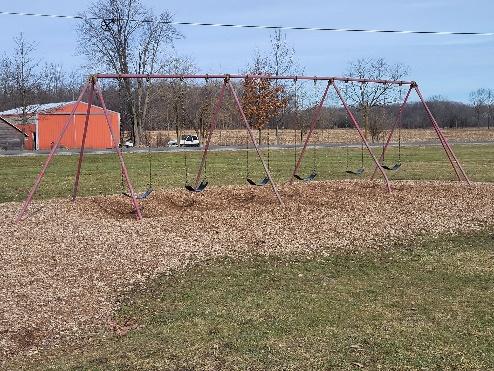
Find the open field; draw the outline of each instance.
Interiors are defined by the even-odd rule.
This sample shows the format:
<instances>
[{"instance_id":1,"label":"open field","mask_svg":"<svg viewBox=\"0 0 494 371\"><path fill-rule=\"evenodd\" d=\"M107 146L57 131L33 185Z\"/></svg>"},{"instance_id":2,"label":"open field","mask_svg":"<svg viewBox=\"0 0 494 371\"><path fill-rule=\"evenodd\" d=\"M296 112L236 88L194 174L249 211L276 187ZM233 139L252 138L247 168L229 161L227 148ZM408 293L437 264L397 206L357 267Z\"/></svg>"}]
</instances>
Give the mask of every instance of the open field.
<instances>
[{"instance_id":1,"label":"open field","mask_svg":"<svg viewBox=\"0 0 494 371\"><path fill-rule=\"evenodd\" d=\"M358 144L362 141L354 128L350 129L316 129L310 143L321 144L329 143L340 144L349 143ZM447 128L442 131L448 140L452 142L459 142L494 141L494 129L479 128L457 129L449 129ZM301 143L300 130L284 129L280 129L277 137L275 129L265 130L262 131L262 143L267 143L268 139L271 144L287 145L287 144ZM212 137L212 144L225 146L232 145L245 145L247 137L245 129L241 130L228 129L215 131ZM437 135L433 129L401 129L401 139L402 143L415 143L437 141ZM151 145L155 146L159 137L165 142L160 144L164 146L169 139L176 139L176 132L172 130L163 130L161 131L150 131L149 137ZM393 141L397 142L399 133L397 129L393 137ZM183 133L194 134L192 130ZM382 134L387 135L387 131Z\"/></svg>"},{"instance_id":2,"label":"open field","mask_svg":"<svg viewBox=\"0 0 494 371\"><path fill-rule=\"evenodd\" d=\"M183 187L185 180L184 153L127 153L125 159L131 179L138 192L146 189L149 178L149 155L151 158L153 187L157 189ZM425 146L423 147L401 147L401 161L403 165L399 171L388 173L389 177L394 180L412 179L435 180L454 180L455 176L441 146ZM34 157L0 157L0 202L24 200L46 156ZM81 195L100 195L119 194L122 190L118 159L115 154L86 156L82 171L80 190ZM346 168L355 169L361 166L361 149L357 148L347 148L327 148L314 151L309 149L302 165L301 174L311 173L314 157L319 180L331 180L352 177L345 173ZM223 151L210 153L207 165L207 177L211 185L239 185L246 184L246 151ZM39 191L38 198L68 197L71 193L77 162L77 156L57 156L48 171ZM454 149L468 174L473 181L494 182L494 145L455 145ZM294 165L294 150L270 150L270 165L275 181L282 183L289 179ZM200 161L201 152L187 152L187 161L189 172L189 182L193 179ZM262 167L255 154L251 149L249 159L250 176L254 178L263 178ZM398 149L394 146L387 155L387 163L393 163L398 160ZM365 153L364 164L367 170L364 178L369 176L372 169L372 162Z\"/></svg>"}]
</instances>

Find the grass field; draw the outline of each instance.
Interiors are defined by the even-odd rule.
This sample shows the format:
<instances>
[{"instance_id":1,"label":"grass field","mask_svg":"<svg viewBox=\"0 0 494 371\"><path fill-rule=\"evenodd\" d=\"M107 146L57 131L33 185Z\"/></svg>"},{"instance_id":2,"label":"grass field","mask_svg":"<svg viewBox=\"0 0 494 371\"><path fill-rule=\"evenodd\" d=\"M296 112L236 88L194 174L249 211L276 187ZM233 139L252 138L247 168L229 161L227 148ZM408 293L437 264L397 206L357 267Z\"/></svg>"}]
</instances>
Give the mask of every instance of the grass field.
<instances>
[{"instance_id":1,"label":"grass field","mask_svg":"<svg viewBox=\"0 0 494 371\"><path fill-rule=\"evenodd\" d=\"M137 191L145 191L149 180L149 157L151 157L153 188L183 187L185 181L185 162L183 153L158 153L146 154L126 153L125 158L131 179ZM425 147L402 147L401 152L401 161L403 165L398 172L387 174L393 179L455 180L455 176L441 147L435 146ZM24 199L44 161L46 156L34 157L0 157L0 202L19 201ZM80 195L101 195L116 194L122 191L118 159L114 153L105 155L87 155L83 166L80 189ZM355 169L361 166L361 152L359 148L349 148L347 157L347 148L313 149L309 149L302 165L301 174L307 174L311 172L315 158L318 180L347 178L352 176L345 173L345 169ZM207 165L207 176L211 185L246 184L246 151L222 151L210 153ZM60 156L56 157L52 165L49 169L38 193L38 198L68 197L71 193L78 156ZM453 148L469 176L475 181L494 182L494 172L492 168L494 161L494 145L458 145ZM294 150L270 150L270 165L275 181L284 182L289 178L294 165ZM264 177L261 165L254 151L250 151L249 161L250 177L259 178ZM187 152L189 180L193 180L200 161L201 152ZM393 163L398 160L397 148L392 148L387 156L388 163ZM367 178L372 169L372 164L369 157L365 155L364 162Z\"/></svg>"},{"instance_id":2,"label":"grass field","mask_svg":"<svg viewBox=\"0 0 494 371\"><path fill-rule=\"evenodd\" d=\"M484 370L494 368L494 296L493 233L483 232L475 235L451 238L445 237L420 243L410 244L386 251L357 254L335 253L331 256L317 259L261 257L237 261L221 259L197 266L185 272L157 279L123 297L121 308L115 316L115 327L95 339L76 346L68 346L28 360L17 359L8 365L13 368L36 369L107 370L154 369L195 370L237 370L390 369L443 369Z\"/></svg>"}]
</instances>

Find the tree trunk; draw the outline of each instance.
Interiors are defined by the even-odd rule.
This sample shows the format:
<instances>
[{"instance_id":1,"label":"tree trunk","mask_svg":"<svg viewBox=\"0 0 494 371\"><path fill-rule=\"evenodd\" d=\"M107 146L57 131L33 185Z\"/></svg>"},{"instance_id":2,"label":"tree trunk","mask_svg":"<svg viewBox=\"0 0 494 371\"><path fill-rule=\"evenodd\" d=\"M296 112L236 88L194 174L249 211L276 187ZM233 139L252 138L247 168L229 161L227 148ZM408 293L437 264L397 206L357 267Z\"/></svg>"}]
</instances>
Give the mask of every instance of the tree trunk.
<instances>
[{"instance_id":1,"label":"tree trunk","mask_svg":"<svg viewBox=\"0 0 494 371\"><path fill-rule=\"evenodd\" d=\"M141 142L140 137L141 137L140 128L139 122L137 117L134 116L133 120L133 124L132 128L134 140L134 146L136 147L140 146Z\"/></svg>"},{"instance_id":2,"label":"tree trunk","mask_svg":"<svg viewBox=\"0 0 494 371\"><path fill-rule=\"evenodd\" d=\"M368 130L369 120L368 109L368 105L365 105L364 110L364 136L367 141L368 138Z\"/></svg>"}]
</instances>

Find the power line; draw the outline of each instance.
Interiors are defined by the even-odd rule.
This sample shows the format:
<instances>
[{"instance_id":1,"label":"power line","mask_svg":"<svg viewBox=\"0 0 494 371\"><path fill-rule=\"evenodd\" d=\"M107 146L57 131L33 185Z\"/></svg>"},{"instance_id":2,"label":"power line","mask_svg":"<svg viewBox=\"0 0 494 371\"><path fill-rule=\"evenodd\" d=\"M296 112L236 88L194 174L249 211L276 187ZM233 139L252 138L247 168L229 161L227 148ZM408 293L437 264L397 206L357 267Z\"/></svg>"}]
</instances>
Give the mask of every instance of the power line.
<instances>
[{"instance_id":1,"label":"power line","mask_svg":"<svg viewBox=\"0 0 494 371\"><path fill-rule=\"evenodd\" d=\"M407 30L394 30L372 29L350 28L309 27L270 25L252 25L212 23L169 21L143 20L131 19L129 21L145 23L150 23L154 22L178 26L220 27L233 28L260 29L288 30L305 31L347 32L372 33L403 34L438 35L452 35L475 36L494 36L494 32L469 32L447 31L429 31ZM97 20L109 22L116 21L116 19L109 19L101 17L90 17L67 15L41 14L33 13L11 12L6 12L0 11L0 15L21 16L52 18L79 20Z\"/></svg>"}]
</instances>

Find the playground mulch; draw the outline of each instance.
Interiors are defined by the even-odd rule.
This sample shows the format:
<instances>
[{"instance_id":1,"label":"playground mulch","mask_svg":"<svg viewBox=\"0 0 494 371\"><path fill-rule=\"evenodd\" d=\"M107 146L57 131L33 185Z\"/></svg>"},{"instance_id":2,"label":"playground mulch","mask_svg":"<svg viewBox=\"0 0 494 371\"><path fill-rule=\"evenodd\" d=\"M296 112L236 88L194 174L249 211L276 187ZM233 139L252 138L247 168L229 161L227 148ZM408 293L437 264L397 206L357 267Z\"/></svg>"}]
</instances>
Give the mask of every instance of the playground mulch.
<instances>
[{"instance_id":1,"label":"playground mulch","mask_svg":"<svg viewBox=\"0 0 494 371\"><path fill-rule=\"evenodd\" d=\"M424 182L394 182L394 192L387 194L381 182L355 181L333 181L281 186L281 191L286 207L280 208L269 187L214 187L201 194L191 194L183 190L156 191L143 205L144 221L136 222L128 199L121 196L80 198L76 205L65 199L38 201L31 205L27 219L19 224L12 223L20 203L9 203L0 205L0 351L0 360L21 353L25 354L86 336L113 326L112 317L122 294L158 274L169 274L206 260L227 257L244 258L251 255L290 254L322 256L342 250L358 253L367 250L392 248L403 242L425 236L429 238L446 233L474 232L491 226L494 215L494 185L477 183L471 187L456 183Z\"/></svg>"}]
</instances>

